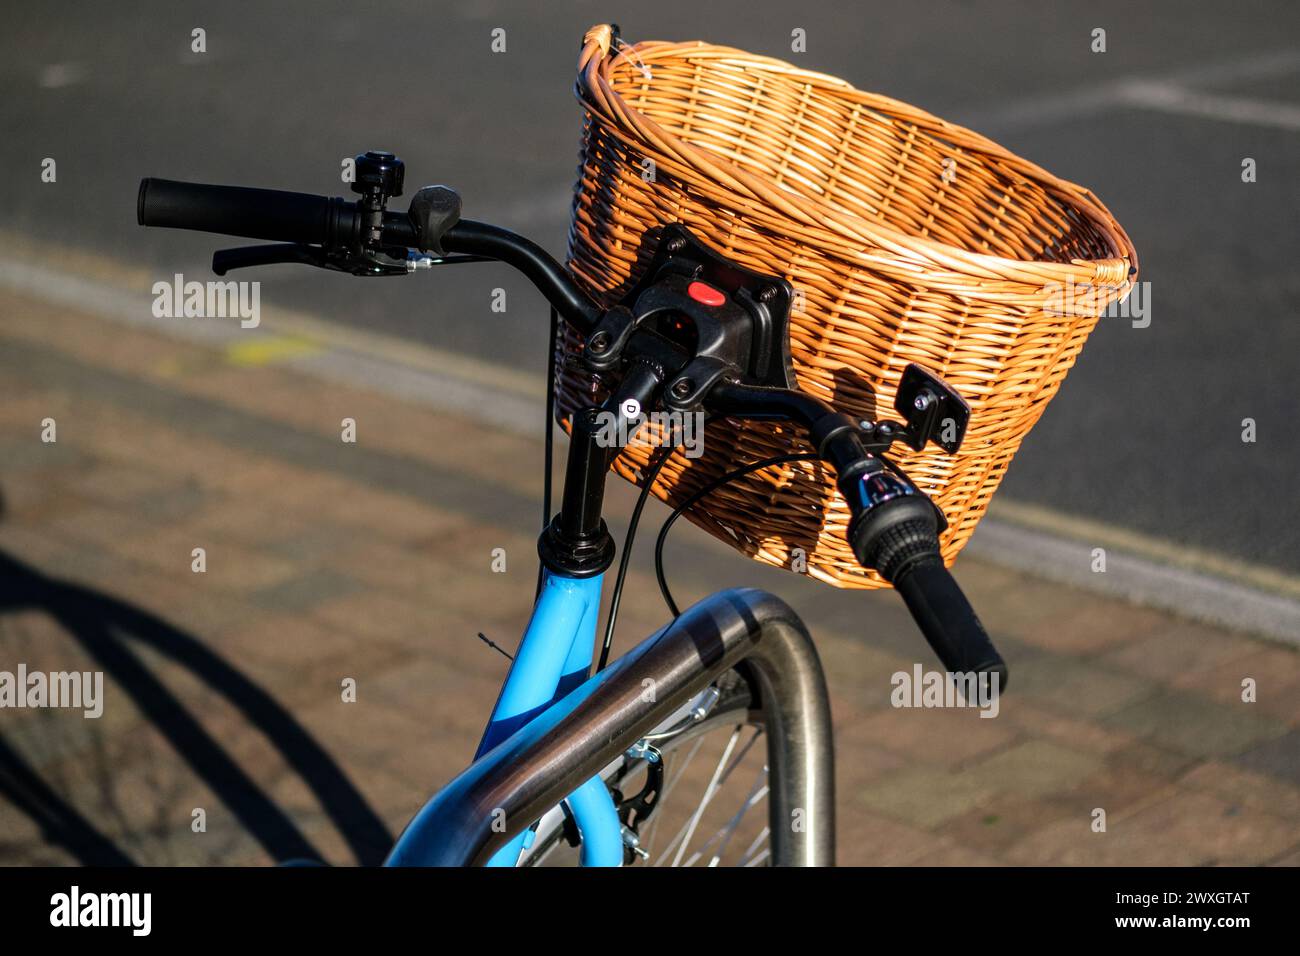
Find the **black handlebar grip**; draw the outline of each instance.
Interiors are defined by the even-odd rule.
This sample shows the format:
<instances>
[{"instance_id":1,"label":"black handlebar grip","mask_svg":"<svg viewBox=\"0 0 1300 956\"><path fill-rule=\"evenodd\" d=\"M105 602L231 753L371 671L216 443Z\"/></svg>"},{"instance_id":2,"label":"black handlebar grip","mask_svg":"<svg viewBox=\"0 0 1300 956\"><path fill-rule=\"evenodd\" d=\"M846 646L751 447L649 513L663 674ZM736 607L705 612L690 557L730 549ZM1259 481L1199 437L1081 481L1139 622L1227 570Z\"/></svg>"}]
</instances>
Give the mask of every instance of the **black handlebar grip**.
<instances>
[{"instance_id":1,"label":"black handlebar grip","mask_svg":"<svg viewBox=\"0 0 1300 956\"><path fill-rule=\"evenodd\" d=\"M137 218L140 225L176 228L292 243L335 244L354 228L353 204L316 195L265 189L180 182L162 179L146 178L141 181L137 206Z\"/></svg>"},{"instance_id":2,"label":"black handlebar grip","mask_svg":"<svg viewBox=\"0 0 1300 956\"><path fill-rule=\"evenodd\" d=\"M904 600L919 628L947 671L955 673L988 673L997 676L999 693L1006 688L1008 676L1007 666L995 648L970 604L938 555L911 562L898 574L893 584Z\"/></svg>"},{"instance_id":3,"label":"black handlebar grip","mask_svg":"<svg viewBox=\"0 0 1300 956\"><path fill-rule=\"evenodd\" d=\"M996 673L999 693L1007 685L1007 666L996 650L969 602L942 562L938 535L940 516L933 503L902 478L870 466L841 480L841 488L855 513L847 537L862 567L874 570L891 583L902 596L918 626L946 670L953 673Z\"/></svg>"}]
</instances>

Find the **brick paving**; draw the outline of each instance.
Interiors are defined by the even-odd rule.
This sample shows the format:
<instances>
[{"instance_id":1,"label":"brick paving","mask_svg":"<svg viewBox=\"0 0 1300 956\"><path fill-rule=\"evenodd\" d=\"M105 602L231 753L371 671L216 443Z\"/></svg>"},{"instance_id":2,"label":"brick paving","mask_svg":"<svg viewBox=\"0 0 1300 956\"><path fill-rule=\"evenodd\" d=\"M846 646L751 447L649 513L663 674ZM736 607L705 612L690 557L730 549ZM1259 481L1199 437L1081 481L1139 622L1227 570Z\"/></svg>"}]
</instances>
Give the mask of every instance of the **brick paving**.
<instances>
[{"instance_id":1,"label":"brick paving","mask_svg":"<svg viewBox=\"0 0 1300 956\"><path fill-rule=\"evenodd\" d=\"M376 862L415 808L470 759L507 663L475 637L478 631L511 649L527 617L533 587L541 444L398 401L5 294L0 297L0 580L0 670L104 670L106 706L98 721L65 711L0 709L0 863L262 864L312 854L337 864ZM995 720L970 711L893 709L889 675L934 662L894 595L841 592L749 563L685 525L668 549L680 602L738 582L769 587L806 617L827 667L836 724L840 862L895 865L1300 864L1300 656L1292 649L1031 579L965 557L956 572L1012 666L1012 685ZM642 535L621 616L619 648L657 627L664 616L647 559L649 532ZM631 489L613 488L610 522L618 532L631 508ZM341 418L358 421L358 442L340 441ZM57 420L57 443L40 441L42 419ZM1243 679L1257 681L1257 703L1240 699ZM506 549L506 572L491 571L492 549ZM356 702L340 699L343 679L356 680ZM205 549L206 572L190 570L196 547ZM1105 810L1106 832L1094 832L1095 810Z\"/></svg>"}]
</instances>

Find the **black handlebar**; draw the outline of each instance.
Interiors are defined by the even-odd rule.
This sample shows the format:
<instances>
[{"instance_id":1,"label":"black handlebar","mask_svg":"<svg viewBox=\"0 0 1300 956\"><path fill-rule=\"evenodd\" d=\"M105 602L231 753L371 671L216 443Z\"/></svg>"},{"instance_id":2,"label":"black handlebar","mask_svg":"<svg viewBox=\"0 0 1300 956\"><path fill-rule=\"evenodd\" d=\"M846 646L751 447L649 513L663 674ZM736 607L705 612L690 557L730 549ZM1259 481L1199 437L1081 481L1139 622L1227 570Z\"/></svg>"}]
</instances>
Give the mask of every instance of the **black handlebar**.
<instances>
[{"instance_id":1,"label":"black handlebar","mask_svg":"<svg viewBox=\"0 0 1300 956\"><path fill-rule=\"evenodd\" d=\"M497 226L472 220L461 220L446 233L442 243L448 252L489 257L506 263L522 272L569 323L585 335L595 324L602 311L577 285L566 271L542 248L524 237Z\"/></svg>"},{"instance_id":2,"label":"black handlebar","mask_svg":"<svg viewBox=\"0 0 1300 956\"><path fill-rule=\"evenodd\" d=\"M300 193L263 189L178 182L164 179L143 179L140 185L137 206L137 218L140 225L168 227L287 242L326 244L333 238L343 200Z\"/></svg>"},{"instance_id":3,"label":"black handlebar","mask_svg":"<svg viewBox=\"0 0 1300 956\"><path fill-rule=\"evenodd\" d=\"M1005 688L1008 676L1007 667L962 591L942 562L938 533L941 516L933 502L901 475L888 471L876 463L869 463L847 471L839 483L854 515L849 531L850 544L862 567L878 571L901 594L917 625L947 671L965 674L987 673L997 676L999 692Z\"/></svg>"},{"instance_id":4,"label":"black handlebar","mask_svg":"<svg viewBox=\"0 0 1300 956\"><path fill-rule=\"evenodd\" d=\"M140 225L183 229L337 249L361 247L364 217L358 204L341 198L266 189L190 183L148 177L140 182L136 216ZM510 264L530 279L567 321L585 333L595 323L600 311L553 258L533 242L500 227L471 220L460 220L439 238L446 252L489 257ZM407 248L422 246L417 228L408 214L384 211L380 242L386 245ZM238 262L225 265L239 265L255 254L241 250ZM289 261L282 251L268 261Z\"/></svg>"},{"instance_id":5,"label":"black handlebar","mask_svg":"<svg viewBox=\"0 0 1300 956\"><path fill-rule=\"evenodd\" d=\"M751 418L786 418L804 425L821 458L836 469L839 488L853 514L847 538L861 566L876 571L898 589L919 627L946 670L955 673L988 673L998 675L999 691L1006 686L1007 668L964 595L941 561L939 535L941 516L932 501L902 474L889 468L865 447L855 422L816 397L794 390L755 387L723 382L712 389L707 403L713 413Z\"/></svg>"},{"instance_id":6,"label":"black handlebar","mask_svg":"<svg viewBox=\"0 0 1300 956\"><path fill-rule=\"evenodd\" d=\"M317 256L379 244L401 251L412 248L493 258L513 266L529 278L568 322L588 334L603 313L553 258L531 241L491 224L459 219L459 199L449 190L456 207L432 236L427 215L391 212L338 198L266 189L200 184L148 178L141 181L136 216L141 225L186 229L268 240L313 248L272 247L232 250L213 264L223 270L257 262L316 261ZM945 668L951 672L996 674L1004 688L1008 671L971 607L939 557L937 511L928 498L902 476L890 470L860 442L856 423L816 398L797 391L720 382L709 392L709 407L716 413L793 419L805 424L822 458L834 466L854 516L848 536L860 563L893 583Z\"/></svg>"},{"instance_id":7,"label":"black handlebar","mask_svg":"<svg viewBox=\"0 0 1300 956\"><path fill-rule=\"evenodd\" d=\"M954 673L996 675L998 692L1005 690L1008 674L1007 666L995 648L970 604L950 573L937 555L911 563L892 583L903 598L919 628L947 671Z\"/></svg>"},{"instance_id":8,"label":"black handlebar","mask_svg":"<svg viewBox=\"0 0 1300 956\"><path fill-rule=\"evenodd\" d=\"M140 182L137 205L137 219L140 225L185 229L251 238L316 245L332 248L360 245L362 221L358 204L340 198L277 190L181 182L147 177ZM384 212L382 238L385 244L407 247L415 244L417 237L408 215Z\"/></svg>"}]
</instances>

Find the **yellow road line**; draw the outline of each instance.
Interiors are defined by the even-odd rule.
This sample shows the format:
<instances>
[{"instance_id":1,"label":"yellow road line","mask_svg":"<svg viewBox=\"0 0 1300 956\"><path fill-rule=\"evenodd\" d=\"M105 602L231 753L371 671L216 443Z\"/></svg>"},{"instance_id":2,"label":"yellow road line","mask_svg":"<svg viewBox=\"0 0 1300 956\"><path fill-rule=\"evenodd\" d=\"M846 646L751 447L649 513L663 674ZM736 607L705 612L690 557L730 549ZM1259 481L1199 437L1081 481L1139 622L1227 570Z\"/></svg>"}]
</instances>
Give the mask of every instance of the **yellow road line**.
<instances>
[{"instance_id":1,"label":"yellow road line","mask_svg":"<svg viewBox=\"0 0 1300 956\"><path fill-rule=\"evenodd\" d=\"M231 364L242 367L260 367L281 363L287 359L308 355L318 354L326 350L322 344L311 338L292 335L261 335L249 339L230 343L224 349L225 359Z\"/></svg>"}]
</instances>

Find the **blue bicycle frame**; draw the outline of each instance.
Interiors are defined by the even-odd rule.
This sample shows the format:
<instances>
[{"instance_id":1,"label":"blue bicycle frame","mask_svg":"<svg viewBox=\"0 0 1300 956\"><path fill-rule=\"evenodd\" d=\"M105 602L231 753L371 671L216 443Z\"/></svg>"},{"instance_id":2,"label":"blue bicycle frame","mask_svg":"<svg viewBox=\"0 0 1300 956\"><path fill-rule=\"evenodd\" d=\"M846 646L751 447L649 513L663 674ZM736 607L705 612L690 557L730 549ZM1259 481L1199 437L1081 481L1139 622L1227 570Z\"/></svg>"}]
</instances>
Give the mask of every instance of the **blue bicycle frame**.
<instances>
[{"instance_id":1,"label":"blue bicycle frame","mask_svg":"<svg viewBox=\"0 0 1300 956\"><path fill-rule=\"evenodd\" d=\"M571 579L546 570L533 612L476 753L477 760L588 679L592 663L603 575ZM604 782L596 775L572 793L565 801L581 836L580 862L584 866L621 866L624 858L621 825L614 802ZM489 866L514 866L535 835L531 826L515 836L491 858Z\"/></svg>"}]
</instances>

